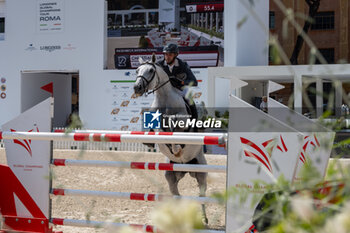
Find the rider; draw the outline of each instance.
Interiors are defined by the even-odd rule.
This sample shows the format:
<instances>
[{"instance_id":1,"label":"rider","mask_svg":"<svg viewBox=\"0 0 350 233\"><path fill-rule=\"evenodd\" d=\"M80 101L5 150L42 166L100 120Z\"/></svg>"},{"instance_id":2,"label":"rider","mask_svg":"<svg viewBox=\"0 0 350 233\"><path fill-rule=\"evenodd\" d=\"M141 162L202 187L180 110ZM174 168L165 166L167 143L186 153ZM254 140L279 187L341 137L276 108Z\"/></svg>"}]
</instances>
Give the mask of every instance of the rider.
<instances>
[{"instance_id":1,"label":"rider","mask_svg":"<svg viewBox=\"0 0 350 233\"><path fill-rule=\"evenodd\" d=\"M178 58L179 50L178 46L175 44L167 44L163 49L164 59L158 62L158 63L168 75L170 79L170 81L173 86L181 91L184 98L188 90L185 86L197 86L198 83L188 64L184 61ZM193 118L197 118L197 112L193 103L189 103L190 110ZM186 101L190 101L187 98Z\"/></svg>"},{"instance_id":2,"label":"rider","mask_svg":"<svg viewBox=\"0 0 350 233\"><path fill-rule=\"evenodd\" d=\"M164 70L168 75L173 86L177 88L182 91L184 90L184 87L189 85L192 86L196 86L199 84L198 83L188 64L177 57L179 53L179 49L177 45L175 44L168 44L163 48L164 58L164 59L158 62L159 65L163 67Z\"/></svg>"}]
</instances>

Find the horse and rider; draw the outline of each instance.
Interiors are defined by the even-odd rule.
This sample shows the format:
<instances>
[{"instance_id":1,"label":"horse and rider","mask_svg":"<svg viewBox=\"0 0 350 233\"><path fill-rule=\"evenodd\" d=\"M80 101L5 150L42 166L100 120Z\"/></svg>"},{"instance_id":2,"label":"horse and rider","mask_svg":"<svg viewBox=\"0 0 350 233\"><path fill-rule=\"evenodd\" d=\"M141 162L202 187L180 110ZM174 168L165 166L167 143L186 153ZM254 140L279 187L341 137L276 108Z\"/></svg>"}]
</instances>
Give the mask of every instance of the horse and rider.
<instances>
[{"instance_id":1,"label":"horse and rider","mask_svg":"<svg viewBox=\"0 0 350 233\"><path fill-rule=\"evenodd\" d=\"M174 44L169 44L163 48L164 59L157 63L153 53L151 61L144 61L140 58L140 65L136 71L137 77L134 86L134 96L140 96L147 94L154 93L154 100L151 107L152 110L161 110L162 116L186 116L192 118L197 118L197 111L194 103L187 98L187 86L197 86L198 82L187 63L178 58L179 50L178 46ZM171 163L194 164L207 164L204 154L203 146L187 144L188 145L172 144L158 144L159 150L169 159ZM178 188L178 182L185 176L186 172L180 172L166 171L165 176L170 190L173 195L180 195ZM199 186L200 196L205 196L207 185L207 173L203 172L196 173L189 172L190 176L196 179ZM175 128L162 130L181 131L193 131L193 129ZM207 223L204 204L202 205L204 221Z\"/></svg>"},{"instance_id":2,"label":"horse and rider","mask_svg":"<svg viewBox=\"0 0 350 233\"><path fill-rule=\"evenodd\" d=\"M169 44L164 46L163 50L164 58L156 63L158 65L163 69L168 76L170 82L173 87L179 90L185 102L187 110L188 115L190 115L192 119L198 119L198 114L197 109L195 104L188 94L189 89L187 88L190 86L198 86L197 80L187 63L179 58L178 57L179 53L179 49L178 45L174 44ZM154 143L143 143L151 148L154 147Z\"/></svg>"},{"instance_id":3,"label":"horse and rider","mask_svg":"<svg viewBox=\"0 0 350 233\"><path fill-rule=\"evenodd\" d=\"M173 86L181 91L185 100L191 102L186 96L188 89L185 87L192 86L198 86L197 80L186 61L183 61L178 57L179 53L179 47L175 44L167 44L163 49L164 59L156 63L160 65L169 77L170 81ZM194 104L190 104L190 112L196 116L191 116L196 118L197 112Z\"/></svg>"},{"instance_id":4,"label":"horse and rider","mask_svg":"<svg viewBox=\"0 0 350 233\"><path fill-rule=\"evenodd\" d=\"M164 59L156 63L160 65L169 77L170 82L172 86L180 90L184 98L187 103L189 108L189 112L192 118L197 118L197 110L193 101L189 99L186 95L188 90L187 86L198 86L197 80L186 61L183 61L178 57L179 53L179 47L175 44L167 44L163 49Z\"/></svg>"}]
</instances>

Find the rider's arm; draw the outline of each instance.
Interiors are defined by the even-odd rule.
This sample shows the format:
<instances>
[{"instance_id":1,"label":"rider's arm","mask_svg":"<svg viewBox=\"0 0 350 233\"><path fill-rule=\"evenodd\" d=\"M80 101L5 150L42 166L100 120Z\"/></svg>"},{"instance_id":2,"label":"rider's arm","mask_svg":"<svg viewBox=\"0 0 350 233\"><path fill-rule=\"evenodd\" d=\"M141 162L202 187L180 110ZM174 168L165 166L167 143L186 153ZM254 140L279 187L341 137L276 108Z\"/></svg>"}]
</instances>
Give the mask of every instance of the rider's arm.
<instances>
[{"instance_id":1,"label":"rider's arm","mask_svg":"<svg viewBox=\"0 0 350 233\"><path fill-rule=\"evenodd\" d=\"M185 80L184 81L184 85L198 86L198 83L196 78L191 70L189 66L185 61L184 64L185 65L184 69L187 76Z\"/></svg>"}]
</instances>

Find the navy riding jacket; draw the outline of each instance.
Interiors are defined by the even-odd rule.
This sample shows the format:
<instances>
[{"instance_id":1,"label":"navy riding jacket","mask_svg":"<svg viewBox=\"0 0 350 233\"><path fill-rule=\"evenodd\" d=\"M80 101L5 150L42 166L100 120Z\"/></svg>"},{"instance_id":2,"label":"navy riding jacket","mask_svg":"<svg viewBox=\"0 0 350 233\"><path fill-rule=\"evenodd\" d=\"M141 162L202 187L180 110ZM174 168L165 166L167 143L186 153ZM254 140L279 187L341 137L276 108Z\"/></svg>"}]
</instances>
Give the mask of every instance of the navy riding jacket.
<instances>
[{"instance_id":1,"label":"navy riding jacket","mask_svg":"<svg viewBox=\"0 0 350 233\"><path fill-rule=\"evenodd\" d=\"M198 84L197 80L194 75L189 66L187 63L178 58L175 59L178 61L178 67L175 63L171 73L168 66L164 59L158 62L158 63L164 70L168 75L170 79L171 84L175 87L181 90L185 86L189 85L193 86L197 86Z\"/></svg>"}]
</instances>

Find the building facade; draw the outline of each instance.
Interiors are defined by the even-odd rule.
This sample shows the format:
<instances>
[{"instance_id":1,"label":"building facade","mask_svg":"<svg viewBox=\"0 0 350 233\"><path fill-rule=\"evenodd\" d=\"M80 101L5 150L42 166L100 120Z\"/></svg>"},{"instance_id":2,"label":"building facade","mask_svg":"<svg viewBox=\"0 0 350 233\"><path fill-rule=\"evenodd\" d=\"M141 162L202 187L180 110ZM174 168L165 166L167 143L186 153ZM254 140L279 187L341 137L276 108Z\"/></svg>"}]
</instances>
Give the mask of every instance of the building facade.
<instances>
[{"instance_id":1,"label":"building facade","mask_svg":"<svg viewBox=\"0 0 350 233\"><path fill-rule=\"evenodd\" d=\"M349 26L350 19L349 15L350 7L349 2L345 0L334 1L330 0L322 0L315 18L314 22L309 30L308 35L329 64L348 62L350 57L349 48L350 41L349 34L350 27ZM270 31L278 36L279 41L281 44L288 57L290 57L294 48L298 34L297 32L291 24L289 24L286 30L287 34L284 36L283 22L287 16L283 13L275 3L275 0L270 0ZM284 0L283 2L287 8L293 9L296 16L298 12L308 16L309 7L304 0ZM298 64L308 64L309 62L310 46L304 42L304 44L298 58ZM297 21L299 25L304 26L304 18L297 17Z\"/></svg>"},{"instance_id":2,"label":"building facade","mask_svg":"<svg viewBox=\"0 0 350 233\"><path fill-rule=\"evenodd\" d=\"M349 1L345 0L334 1L330 0L321 0L317 13L307 34L316 47L323 56L328 64L349 63L350 57L349 47L350 41L349 35L350 27L350 15L349 17L350 6ZM270 32L276 35L282 47L288 58L292 55L296 42L298 33L290 23L285 29L284 22L286 18L285 14L277 5L275 0L270 0L270 16L269 23ZM292 9L296 18L296 22L303 28L305 21L304 17L298 17L301 12L304 16L308 16L309 7L305 0L284 0L283 2L286 7ZM286 104L290 103L290 97L294 90L294 83L284 83L285 89L272 94L274 98L282 100ZM309 64L310 62L321 63L317 58L314 62L310 60L310 46L304 41L302 48L298 57L298 64ZM307 95L311 103L315 108L317 96L315 93L316 87L316 82L311 82L306 89ZM337 95L331 81L323 80L322 85L318 88L328 95L332 94ZM342 87L345 94L350 92L350 84L346 79L342 79ZM328 97L323 97L323 109L329 104L335 104L328 102ZM303 98L304 105L305 103L306 94ZM344 100L341 104L347 105ZM304 113L309 112L306 109ZM271 59L269 64L272 64Z\"/></svg>"}]
</instances>

